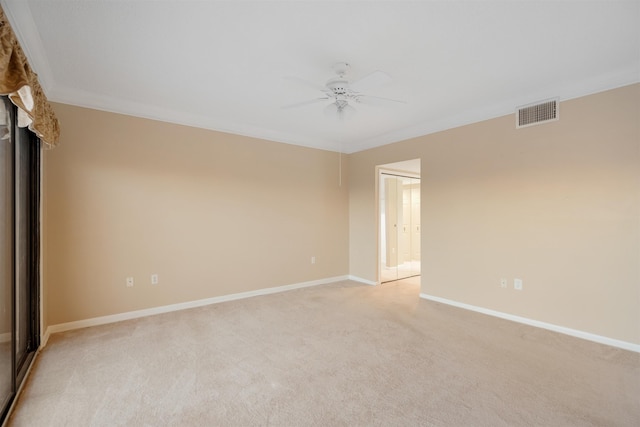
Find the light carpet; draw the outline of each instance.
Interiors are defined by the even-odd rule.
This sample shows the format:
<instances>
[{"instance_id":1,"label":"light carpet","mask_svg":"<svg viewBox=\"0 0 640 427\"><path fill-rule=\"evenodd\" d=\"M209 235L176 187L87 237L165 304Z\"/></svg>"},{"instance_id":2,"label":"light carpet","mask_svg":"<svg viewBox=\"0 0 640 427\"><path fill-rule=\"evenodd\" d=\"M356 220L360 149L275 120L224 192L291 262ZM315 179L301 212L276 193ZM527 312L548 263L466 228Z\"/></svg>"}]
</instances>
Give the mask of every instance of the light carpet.
<instances>
[{"instance_id":1,"label":"light carpet","mask_svg":"<svg viewBox=\"0 0 640 427\"><path fill-rule=\"evenodd\" d=\"M468 426L640 426L640 354L634 353L420 299L416 278L373 287L348 281L246 299L53 335L39 356L8 425L15 426Z\"/></svg>"}]
</instances>

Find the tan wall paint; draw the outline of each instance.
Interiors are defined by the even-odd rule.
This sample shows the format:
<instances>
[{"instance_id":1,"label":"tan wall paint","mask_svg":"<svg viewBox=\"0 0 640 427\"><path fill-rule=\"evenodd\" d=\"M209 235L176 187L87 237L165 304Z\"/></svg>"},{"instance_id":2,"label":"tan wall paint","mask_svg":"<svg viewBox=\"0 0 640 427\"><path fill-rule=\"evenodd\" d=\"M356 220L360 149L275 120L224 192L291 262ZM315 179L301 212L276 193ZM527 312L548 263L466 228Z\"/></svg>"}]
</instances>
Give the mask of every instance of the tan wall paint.
<instances>
[{"instance_id":1,"label":"tan wall paint","mask_svg":"<svg viewBox=\"0 0 640 427\"><path fill-rule=\"evenodd\" d=\"M257 140L249 138L64 105L55 104L54 109L62 124L61 145L54 150L45 152L44 186L44 247L46 263L44 269L45 326L182 302L348 274L348 182L338 185L339 161L337 153ZM150 284L151 273L159 274L160 283L156 287ZM124 286L127 275L135 277L135 287ZM317 264L311 265L310 256L316 256Z\"/></svg>"},{"instance_id":2,"label":"tan wall paint","mask_svg":"<svg viewBox=\"0 0 640 427\"><path fill-rule=\"evenodd\" d=\"M376 165L421 157L422 293L629 342L640 343L640 84L630 86L560 103L560 121L516 130L513 115L503 117L353 154L349 157L350 205L350 274L374 281L377 277ZM524 291L513 291L513 278L523 278ZM509 289L500 289L499 280L509 278Z\"/></svg>"}]
</instances>

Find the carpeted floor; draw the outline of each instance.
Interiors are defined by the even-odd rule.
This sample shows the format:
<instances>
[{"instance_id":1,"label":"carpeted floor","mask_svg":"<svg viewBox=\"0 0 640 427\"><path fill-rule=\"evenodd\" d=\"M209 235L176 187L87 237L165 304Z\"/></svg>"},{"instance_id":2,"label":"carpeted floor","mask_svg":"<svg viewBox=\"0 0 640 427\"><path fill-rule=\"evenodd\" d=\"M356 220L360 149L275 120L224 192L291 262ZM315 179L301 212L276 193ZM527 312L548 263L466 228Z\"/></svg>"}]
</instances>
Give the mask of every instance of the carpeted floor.
<instances>
[{"instance_id":1,"label":"carpeted floor","mask_svg":"<svg viewBox=\"0 0 640 427\"><path fill-rule=\"evenodd\" d=\"M640 354L629 352L420 299L416 278L373 287L347 281L242 300L53 335L39 357L8 425L17 426L341 426L640 426Z\"/></svg>"}]
</instances>

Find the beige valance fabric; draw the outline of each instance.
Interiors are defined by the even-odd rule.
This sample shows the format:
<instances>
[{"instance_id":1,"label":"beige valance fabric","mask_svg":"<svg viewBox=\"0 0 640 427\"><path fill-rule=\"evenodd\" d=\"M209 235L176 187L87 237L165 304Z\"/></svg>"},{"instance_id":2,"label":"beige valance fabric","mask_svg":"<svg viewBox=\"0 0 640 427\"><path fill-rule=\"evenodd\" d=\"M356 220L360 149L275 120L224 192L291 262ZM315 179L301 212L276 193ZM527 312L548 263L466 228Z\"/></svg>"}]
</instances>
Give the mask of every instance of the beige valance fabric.
<instances>
[{"instance_id":1,"label":"beige valance fabric","mask_svg":"<svg viewBox=\"0 0 640 427\"><path fill-rule=\"evenodd\" d=\"M0 6L0 95L8 95L11 100L18 108L18 125L22 127L29 127L42 141L45 148L53 148L58 144L60 132L59 123L51 106L48 102L38 81L37 76L31 68L19 44L2 8Z\"/></svg>"}]
</instances>

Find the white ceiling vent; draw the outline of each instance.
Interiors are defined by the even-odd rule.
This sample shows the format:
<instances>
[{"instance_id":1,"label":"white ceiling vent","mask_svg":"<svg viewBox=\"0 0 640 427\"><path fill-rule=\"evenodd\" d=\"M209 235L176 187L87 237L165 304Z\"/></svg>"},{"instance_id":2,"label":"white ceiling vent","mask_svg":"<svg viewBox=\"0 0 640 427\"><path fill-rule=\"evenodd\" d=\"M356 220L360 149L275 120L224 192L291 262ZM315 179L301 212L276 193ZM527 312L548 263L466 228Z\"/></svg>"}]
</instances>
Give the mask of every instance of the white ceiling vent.
<instances>
[{"instance_id":1,"label":"white ceiling vent","mask_svg":"<svg viewBox=\"0 0 640 427\"><path fill-rule=\"evenodd\" d=\"M559 107L557 99L554 99L519 107L516 112L516 128L520 128L544 123L557 120L559 119Z\"/></svg>"}]
</instances>

